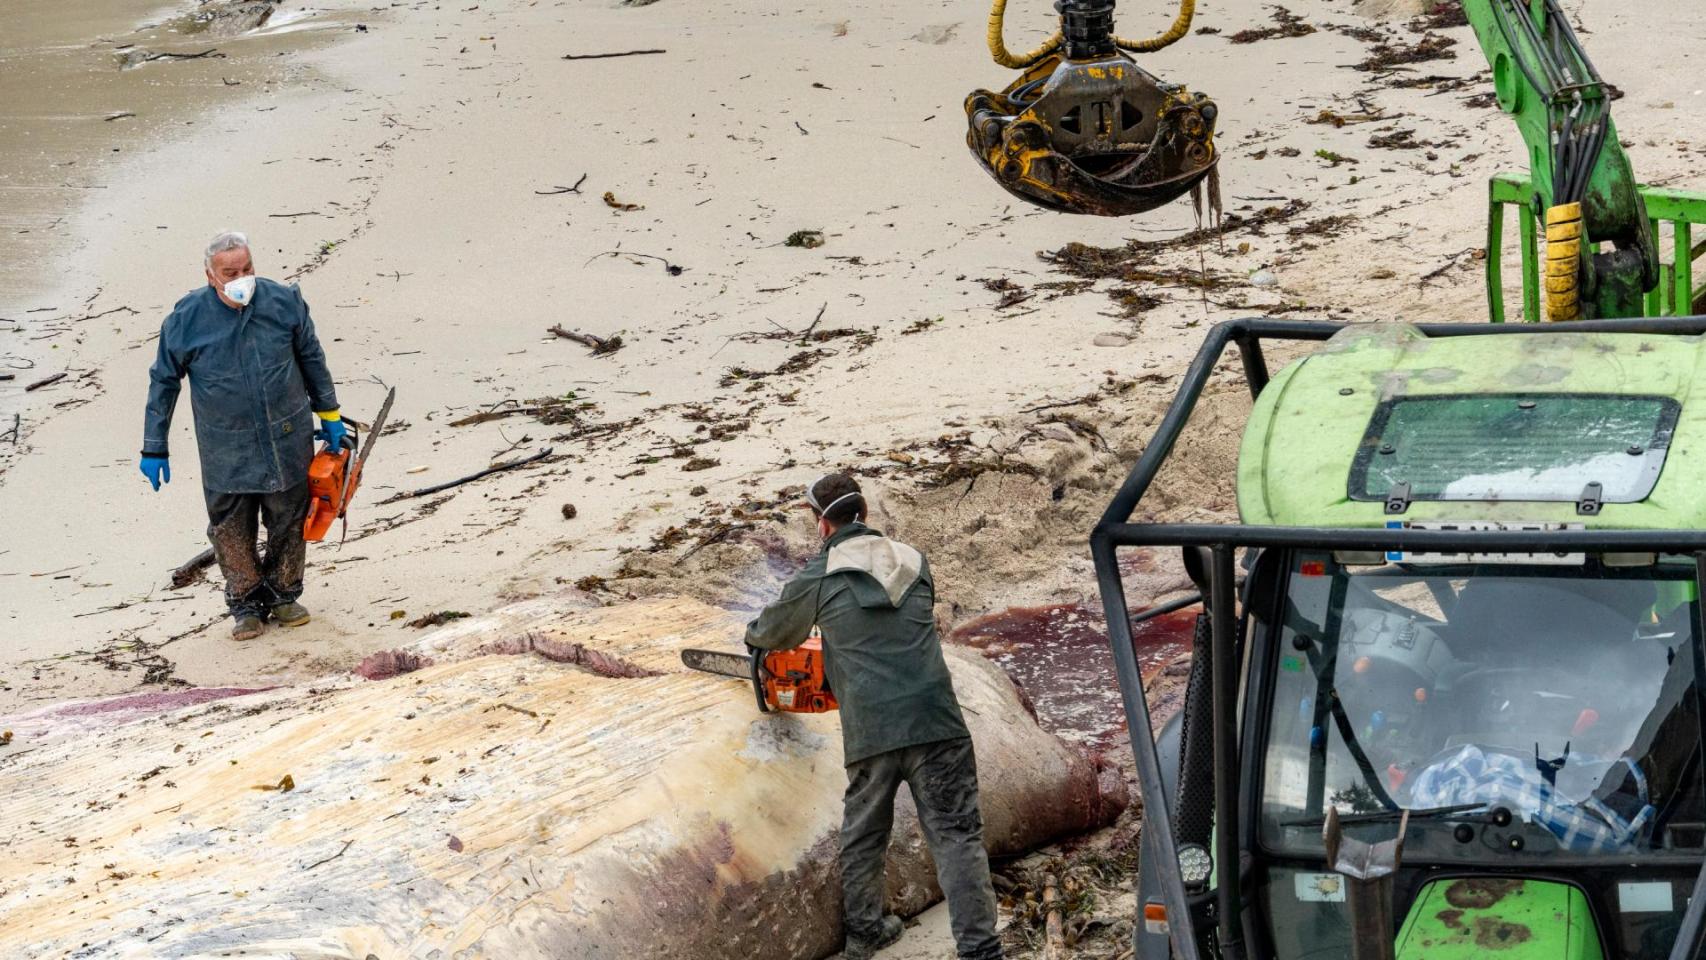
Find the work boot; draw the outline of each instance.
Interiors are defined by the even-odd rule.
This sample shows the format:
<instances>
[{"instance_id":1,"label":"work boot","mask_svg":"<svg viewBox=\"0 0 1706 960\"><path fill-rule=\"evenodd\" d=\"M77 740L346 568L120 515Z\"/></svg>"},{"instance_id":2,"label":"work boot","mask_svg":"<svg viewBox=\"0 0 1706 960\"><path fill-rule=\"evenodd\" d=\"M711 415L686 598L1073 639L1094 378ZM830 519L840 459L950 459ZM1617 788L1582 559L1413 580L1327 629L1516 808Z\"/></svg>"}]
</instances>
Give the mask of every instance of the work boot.
<instances>
[{"instance_id":1,"label":"work boot","mask_svg":"<svg viewBox=\"0 0 1706 960\"><path fill-rule=\"evenodd\" d=\"M299 626L308 623L310 619L310 612L302 605L294 601L289 601L271 607L271 616L280 626L289 627Z\"/></svg>"},{"instance_id":2,"label":"work boot","mask_svg":"<svg viewBox=\"0 0 1706 960\"><path fill-rule=\"evenodd\" d=\"M264 622L260 617L252 615L243 615L236 618L231 635L234 640L243 641L253 639L259 636L264 632L265 626Z\"/></svg>"},{"instance_id":3,"label":"work boot","mask_svg":"<svg viewBox=\"0 0 1706 960\"><path fill-rule=\"evenodd\" d=\"M869 960L880 950L898 941L902 935L904 927L900 916L889 914L882 917L879 939L872 941L868 941L852 936L847 937L842 955L842 960Z\"/></svg>"}]
</instances>

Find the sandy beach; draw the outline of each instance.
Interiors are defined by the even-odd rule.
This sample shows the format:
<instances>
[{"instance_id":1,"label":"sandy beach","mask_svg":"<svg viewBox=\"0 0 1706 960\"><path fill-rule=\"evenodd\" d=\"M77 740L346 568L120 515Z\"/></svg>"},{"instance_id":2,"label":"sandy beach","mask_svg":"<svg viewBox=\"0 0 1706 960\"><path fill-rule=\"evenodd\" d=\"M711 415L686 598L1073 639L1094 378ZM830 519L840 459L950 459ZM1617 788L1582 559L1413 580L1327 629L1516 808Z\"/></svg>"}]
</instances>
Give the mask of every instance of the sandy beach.
<instances>
[{"instance_id":1,"label":"sandy beach","mask_svg":"<svg viewBox=\"0 0 1706 960\"><path fill-rule=\"evenodd\" d=\"M46 2L0 8L0 104L0 157L0 374L0 567L0 713L172 684L261 686L345 673L367 654L414 643L431 614L478 614L522 598L570 595L596 603L681 593L736 611L755 610L815 547L798 489L829 469L856 468L875 493L876 524L931 555L944 629L1011 607L1097 602L1085 539L1211 323L1252 313L1353 320L1484 320L1486 179L1523 162L1516 128L1488 103L1485 64L1467 27L1430 25L1415 5L1299 0L1288 7L1311 31L1234 43L1234 33L1276 26L1275 9L1252 0L1200 3L1193 36L1142 63L1217 100L1225 231L1205 238L1188 199L1131 221L1077 218L1027 209L991 183L964 149L964 95L1008 80L984 50L981 4L860 0L841 4L530 2L279 5L276 29L213 42L158 33L174 10L88 0L28 37L8 26L49 16ZM204 548L206 523L187 402L173 424L173 482L155 494L136 470L148 363L170 304L201 283L201 247L221 227L248 230L260 274L300 284L327 350L345 415L366 422L391 386L398 399L351 514L347 538L309 547L309 626L231 642L217 572L173 589L170 572ZM1706 84L1699 76L1706 7L1672 0L1659 4L1567 3L1603 75L1623 91L1615 121L1643 183L1705 188ZM1187 433L1192 449L1158 496L1171 517L1232 515L1231 475L1244 401L1229 389ZM1134 602L1176 595L1184 584L1168 556L1132 569ZM230 58L156 61L121 72L113 46L192 51L219 46ZM1384 45L1407 48L1439 36L1438 56L1394 70L1364 69ZM1172 9L1122 3L1124 33L1158 31ZM411 492L549 450L535 462L434 495ZM1040 37L1052 16L1041 2L1013 12L1008 30ZM622 342L600 355L551 328ZM821 247L788 246L796 231L821 231ZM53 70L91 78L58 85Z\"/></svg>"},{"instance_id":2,"label":"sandy beach","mask_svg":"<svg viewBox=\"0 0 1706 960\"><path fill-rule=\"evenodd\" d=\"M141 674L89 662L103 648L157 646L188 683L272 680L326 670L413 636L406 622L439 610L470 611L641 566L654 576L611 581L615 597L676 582L757 603L777 574L741 557L741 541L801 528L768 520L676 562L731 512L842 465L875 470L902 536L929 532L966 564L944 587L947 623L994 609L1090 595L1082 538L1176 371L1214 320L1267 311L1376 320L1469 320L1480 316L1485 177L1515 159L1516 133L1496 111L1467 104L1479 87L1399 89L1357 68L1369 45L1332 27L1375 25L1401 44L1418 38L1404 20L1375 20L1326 4L1295 7L1318 31L1241 45L1201 33L1148 61L1159 75L1190 82L1222 103L1223 190L1232 227L1221 242L1156 251L1158 282L1126 285L1056 269L1038 251L1166 240L1196 226L1186 200L1132 223L1046 214L1018 205L987 181L964 152L961 96L1002 79L977 40L977 10L871 3L777 15L756 4L703 12L668 2L649 6L484 4L471 11L402 6L377 14L321 9L302 21L289 82L224 86L217 63L152 62L134 73L196 73L213 103L194 123L160 130L107 171L91 199L61 210L74 240L0 297L0 350L37 364L0 388L0 411L23 418L0 489L9 519L0 565L7 650L0 697L13 705L129 689ZM251 231L261 272L303 285L351 416L371 417L388 384L400 397L343 543L310 552L313 625L240 647L224 639L216 584L167 589L169 571L202 549L204 521L188 415L174 425L175 482L155 495L135 470L146 371L158 325L174 300L199 282L199 246L227 224ZM1631 15L1590 5L1583 13L1601 69L1626 91L1617 119L1647 182L1684 183L1706 97L1659 63L1686 62L1703 21L1685 10L1665 37L1636 36ZM1064 500L1027 503L1036 479L998 472L954 503L960 529L926 504L933 463L1025 457L1075 481ZM378 501L549 448L548 461L423 501ZM1109 389L1107 403L1075 412L1097 423L1100 442L1021 410ZM1465 28L1449 28L1456 49L1401 76L1474 77L1482 63ZM1197 26L1227 33L1272 22L1257 4L1208 6ZM573 397L555 425L522 414L454 427L469 415ZM548 329L623 336L624 349L602 357ZM1428 147L1372 150L1369 138L1397 131ZM661 55L566 62L561 56L648 48ZM823 230L822 248L784 246L795 230ZM26 395L21 386L63 371L67 379ZM902 464L887 454L934 442ZM1013 521L966 530L986 513ZM1264 266L1278 287L1248 282ZM1040 30L1044 10L1018 22Z\"/></svg>"}]
</instances>

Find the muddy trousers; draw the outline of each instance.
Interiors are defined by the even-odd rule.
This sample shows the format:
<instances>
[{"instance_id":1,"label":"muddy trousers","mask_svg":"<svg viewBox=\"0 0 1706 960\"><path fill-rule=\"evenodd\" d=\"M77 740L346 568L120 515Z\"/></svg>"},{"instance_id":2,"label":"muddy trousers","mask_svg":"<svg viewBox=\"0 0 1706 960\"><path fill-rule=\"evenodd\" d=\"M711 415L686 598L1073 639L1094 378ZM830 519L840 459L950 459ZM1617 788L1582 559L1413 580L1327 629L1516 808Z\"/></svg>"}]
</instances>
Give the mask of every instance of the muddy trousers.
<instances>
[{"instance_id":1,"label":"muddy trousers","mask_svg":"<svg viewBox=\"0 0 1706 960\"><path fill-rule=\"evenodd\" d=\"M948 906L951 926L960 960L999 960L1003 955L996 931L996 904L984 845L975 759L970 738L960 738L912 746L875 755L849 765L843 825L840 832L845 936L872 942L879 938L885 895L885 853L889 843L896 792L903 781L909 786Z\"/></svg>"},{"instance_id":2,"label":"muddy trousers","mask_svg":"<svg viewBox=\"0 0 1706 960\"><path fill-rule=\"evenodd\" d=\"M307 480L301 484L278 493L225 493L203 489L209 517L208 535L225 581L226 602L233 617L255 616L264 620L273 606L298 599L302 592L306 548L302 530L309 504ZM264 558L257 545L258 530L263 523L267 533Z\"/></svg>"}]
</instances>

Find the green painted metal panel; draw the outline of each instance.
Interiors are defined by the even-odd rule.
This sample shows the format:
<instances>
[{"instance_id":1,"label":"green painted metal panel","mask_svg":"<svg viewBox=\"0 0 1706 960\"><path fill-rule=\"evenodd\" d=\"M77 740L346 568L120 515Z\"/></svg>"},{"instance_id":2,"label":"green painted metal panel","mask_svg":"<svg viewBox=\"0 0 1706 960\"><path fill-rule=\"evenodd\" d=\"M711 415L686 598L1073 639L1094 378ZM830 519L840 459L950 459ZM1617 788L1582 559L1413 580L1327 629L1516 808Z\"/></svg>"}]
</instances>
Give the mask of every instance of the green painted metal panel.
<instances>
[{"instance_id":1,"label":"green painted metal panel","mask_svg":"<svg viewBox=\"0 0 1706 960\"><path fill-rule=\"evenodd\" d=\"M1706 212L1702 205L1706 203L1706 195L1699 192L1655 187L1642 187L1640 191L1649 216L1661 220L1680 220L1697 223L1704 222L1702 214Z\"/></svg>"},{"instance_id":2,"label":"green painted metal panel","mask_svg":"<svg viewBox=\"0 0 1706 960\"><path fill-rule=\"evenodd\" d=\"M1291 526L1382 527L1387 520L1383 503L1351 500L1349 486L1354 459L1378 404L1393 397L1486 394L1600 394L1672 397L1682 405L1663 470L1649 497L1639 503L1605 504L1598 516L1577 516L1573 502L1415 501L1402 519L1579 522L1602 529L1689 529L1706 527L1706 392L1698 404L1691 400L1695 382L1706 391L1706 338L1623 334L1538 333L1429 339L1407 324L1372 324L1349 327L1315 352L1278 372L1257 400L1242 442L1238 470L1238 507L1244 523Z\"/></svg>"},{"instance_id":3,"label":"green painted metal panel","mask_svg":"<svg viewBox=\"0 0 1706 960\"><path fill-rule=\"evenodd\" d=\"M1547 881L1499 878L1464 878L1429 882L1418 895L1397 937L1395 960L1451 960L1496 957L1518 960L1604 960L1599 933L1584 895L1576 887Z\"/></svg>"},{"instance_id":4,"label":"green painted metal panel","mask_svg":"<svg viewBox=\"0 0 1706 960\"><path fill-rule=\"evenodd\" d=\"M1677 220L1674 224L1674 257L1675 309L1676 315L1687 315L1692 309L1693 298L1692 275L1692 247L1689 222Z\"/></svg>"},{"instance_id":5,"label":"green painted metal panel","mask_svg":"<svg viewBox=\"0 0 1706 960\"><path fill-rule=\"evenodd\" d=\"M1519 208L1521 230L1522 256L1524 265L1523 276L1523 299L1526 322L1538 322L1540 318L1540 274L1537 238L1538 226L1536 217L1527 214L1525 208ZM1535 265L1530 269L1529 264Z\"/></svg>"},{"instance_id":6,"label":"green painted metal panel","mask_svg":"<svg viewBox=\"0 0 1706 960\"><path fill-rule=\"evenodd\" d=\"M1488 219L1488 228L1486 280L1491 323L1505 323L1505 313L1503 299L1502 259L1504 223L1504 209L1499 198L1499 185L1496 176L1491 183Z\"/></svg>"},{"instance_id":7,"label":"green painted metal panel","mask_svg":"<svg viewBox=\"0 0 1706 960\"><path fill-rule=\"evenodd\" d=\"M1663 273L1664 267L1661 263L1661 282L1646 293L1643 306L1645 316L1654 317L1665 315L1663 309ZM1658 249L1660 241L1660 220L1649 215L1649 233L1654 249Z\"/></svg>"},{"instance_id":8,"label":"green painted metal panel","mask_svg":"<svg viewBox=\"0 0 1706 960\"><path fill-rule=\"evenodd\" d=\"M1669 262L1662 263L1660 283L1640 299L1644 316L1683 316L1693 314L1699 304L1706 302L1706 285L1694 286L1693 262L1706 253L1706 247L1693 241L1693 225L1706 224L1706 193L1665 188L1639 187L1638 192L1645 209L1654 249L1659 248L1661 222L1672 223L1676 238ZM1533 211L1533 188L1529 177L1505 171L1490 178L1487 283L1490 316L1493 322L1503 322L1505 318L1502 266L1498 253L1502 248L1504 207L1514 207L1519 221L1521 242L1524 319L1532 323L1540 320L1538 221Z\"/></svg>"}]
</instances>

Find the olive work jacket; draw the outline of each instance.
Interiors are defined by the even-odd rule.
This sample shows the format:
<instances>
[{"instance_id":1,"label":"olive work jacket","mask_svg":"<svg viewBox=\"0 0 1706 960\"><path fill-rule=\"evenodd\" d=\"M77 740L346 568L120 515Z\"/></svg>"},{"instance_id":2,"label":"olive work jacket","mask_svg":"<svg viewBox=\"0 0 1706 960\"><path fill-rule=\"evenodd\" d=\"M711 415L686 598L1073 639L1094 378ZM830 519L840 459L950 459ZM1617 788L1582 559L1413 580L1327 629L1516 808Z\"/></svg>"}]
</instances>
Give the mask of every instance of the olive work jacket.
<instances>
[{"instance_id":1,"label":"olive work jacket","mask_svg":"<svg viewBox=\"0 0 1706 960\"><path fill-rule=\"evenodd\" d=\"M338 404L332 379L307 306L298 288L259 278L252 302L239 311L228 307L208 285L180 299L161 327L157 356L151 368L143 437L143 455L167 456L169 428L184 377L188 375L204 488L222 493L263 493L284 491L304 482L313 453L314 411L336 411Z\"/></svg>"},{"instance_id":2,"label":"olive work jacket","mask_svg":"<svg viewBox=\"0 0 1706 960\"><path fill-rule=\"evenodd\" d=\"M840 705L845 764L850 765L874 755L911 746L968 736L933 620L934 590L927 562L917 549L891 540L857 521L838 530L803 570L785 585L780 597L747 626L747 644L768 650L791 649L806 641L814 624L822 630L827 680Z\"/></svg>"}]
</instances>

